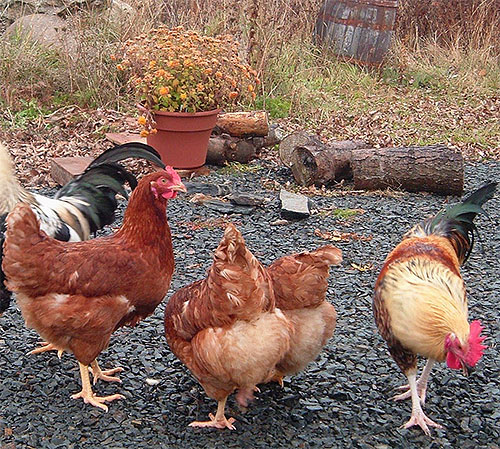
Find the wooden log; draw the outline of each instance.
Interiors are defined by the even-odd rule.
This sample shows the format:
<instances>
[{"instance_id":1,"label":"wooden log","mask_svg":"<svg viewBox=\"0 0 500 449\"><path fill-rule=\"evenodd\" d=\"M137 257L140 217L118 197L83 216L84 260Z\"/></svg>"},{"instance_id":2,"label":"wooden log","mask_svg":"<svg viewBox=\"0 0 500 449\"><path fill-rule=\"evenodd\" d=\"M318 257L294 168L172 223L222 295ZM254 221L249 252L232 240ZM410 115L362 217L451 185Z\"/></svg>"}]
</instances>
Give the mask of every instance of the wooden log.
<instances>
[{"instance_id":1,"label":"wooden log","mask_svg":"<svg viewBox=\"0 0 500 449\"><path fill-rule=\"evenodd\" d=\"M325 145L314 137L309 136L308 142L304 145L297 145L290 154L291 168L296 181L301 185L308 186L313 184L324 185L334 181L338 181L342 179L352 179L352 174L350 163L351 157L353 150L360 148L367 147L366 143L358 140L354 141L332 141Z\"/></svg>"},{"instance_id":2,"label":"wooden log","mask_svg":"<svg viewBox=\"0 0 500 449\"><path fill-rule=\"evenodd\" d=\"M464 163L462 154L442 144L437 145L372 149L359 149L352 152L351 165L355 188L370 190L384 189L388 187L399 188L414 192L426 191L444 195L462 195L464 184Z\"/></svg>"},{"instance_id":3,"label":"wooden log","mask_svg":"<svg viewBox=\"0 0 500 449\"><path fill-rule=\"evenodd\" d=\"M206 162L207 164L216 165L224 165L225 163L234 161L242 163L247 163L253 159L256 158L261 148L257 146L253 143L252 138L244 139L223 134L219 136L212 136L209 141Z\"/></svg>"},{"instance_id":4,"label":"wooden log","mask_svg":"<svg viewBox=\"0 0 500 449\"><path fill-rule=\"evenodd\" d=\"M242 112L222 113L218 115L215 132L226 133L234 137L255 136L267 136L269 133L269 125L267 111L253 111L249 112Z\"/></svg>"},{"instance_id":5,"label":"wooden log","mask_svg":"<svg viewBox=\"0 0 500 449\"><path fill-rule=\"evenodd\" d=\"M292 154L295 149L300 146L311 145L318 146L318 147L323 145L318 136L312 135L304 131L299 131L291 134L282 139L279 146L279 156L283 164L288 167L291 167L292 163Z\"/></svg>"}]
</instances>

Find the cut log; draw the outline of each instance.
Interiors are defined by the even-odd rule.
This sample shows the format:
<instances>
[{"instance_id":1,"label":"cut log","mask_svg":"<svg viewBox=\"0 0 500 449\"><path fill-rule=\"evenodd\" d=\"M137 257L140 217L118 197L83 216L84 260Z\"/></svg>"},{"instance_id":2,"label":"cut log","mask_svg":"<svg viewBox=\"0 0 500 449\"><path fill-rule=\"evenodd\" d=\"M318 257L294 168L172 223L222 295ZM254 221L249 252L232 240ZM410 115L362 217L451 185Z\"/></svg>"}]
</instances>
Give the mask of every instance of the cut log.
<instances>
[{"instance_id":1,"label":"cut log","mask_svg":"<svg viewBox=\"0 0 500 449\"><path fill-rule=\"evenodd\" d=\"M292 172L297 182L302 185L307 186L314 184L323 185L343 179L352 179L352 174L350 163L351 157L353 150L360 148L365 148L369 145L362 141L332 141L325 145L315 138L310 136L308 143L295 146L290 156Z\"/></svg>"},{"instance_id":2,"label":"cut log","mask_svg":"<svg viewBox=\"0 0 500 449\"><path fill-rule=\"evenodd\" d=\"M247 163L258 156L258 154L261 148L253 144L252 138L244 139L223 134L219 136L212 136L209 141L206 162L207 164L218 165L224 165L225 163L234 161L242 163Z\"/></svg>"},{"instance_id":3,"label":"cut log","mask_svg":"<svg viewBox=\"0 0 500 449\"><path fill-rule=\"evenodd\" d=\"M269 133L269 125L267 113L266 111L252 111L250 112L244 112L222 113L218 115L216 126L216 132L226 133L232 136L240 137L249 136L267 136Z\"/></svg>"},{"instance_id":4,"label":"cut log","mask_svg":"<svg viewBox=\"0 0 500 449\"><path fill-rule=\"evenodd\" d=\"M372 149L360 149L352 152L351 165L355 188L370 190L384 189L388 187L401 188L411 192L426 191L444 195L462 195L464 184L464 163L462 154L444 145L439 145Z\"/></svg>"},{"instance_id":5,"label":"cut log","mask_svg":"<svg viewBox=\"0 0 500 449\"><path fill-rule=\"evenodd\" d=\"M312 135L303 131L300 131L289 135L282 139L279 146L279 156L283 164L288 167L291 167L292 163L291 157L293 152L297 147L307 145L314 145L321 146L323 145L318 136Z\"/></svg>"},{"instance_id":6,"label":"cut log","mask_svg":"<svg viewBox=\"0 0 500 449\"><path fill-rule=\"evenodd\" d=\"M225 134L221 135L212 135L209 140L206 163L212 165L225 165L225 163L234 161L242 163L247 163L257 157L264 143L264 139L260 140L256 137L243 139ZM146 143L146 138L142 138L138 134L126 133L106 133L106 138L114 143L119 144L135 141Z\"/></svg>"}]
</instances>

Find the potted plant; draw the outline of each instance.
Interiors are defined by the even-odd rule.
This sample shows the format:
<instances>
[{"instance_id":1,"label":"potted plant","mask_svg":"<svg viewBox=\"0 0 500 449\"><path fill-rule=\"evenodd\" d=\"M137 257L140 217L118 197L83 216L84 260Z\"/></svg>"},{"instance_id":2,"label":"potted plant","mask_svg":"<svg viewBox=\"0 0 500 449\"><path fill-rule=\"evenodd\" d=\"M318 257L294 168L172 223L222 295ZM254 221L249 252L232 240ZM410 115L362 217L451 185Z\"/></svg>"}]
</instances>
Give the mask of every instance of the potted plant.
<instances>
[{"instance_id":1,"label":"potted plant","mask_svg":"<svg viewBox=\"0 0 500 449\"><path fill-rule=\"evenodd\" d=\"M194 168L204 164L210 135L220 110L232 110L244 103L255 99L255 90L258 83L257 73L241 60L238 53L239 44L230 36L211 37L179 27L171 29L162 26L125 42L123 50L123 57L117 66L118 70L124 73L128 80L128 85L135 94L141 114L138 119L139 123L143 128L141 135L147 137L147 142L161 154L164 162L177 168Z\"/></svg>"}]
</instances>

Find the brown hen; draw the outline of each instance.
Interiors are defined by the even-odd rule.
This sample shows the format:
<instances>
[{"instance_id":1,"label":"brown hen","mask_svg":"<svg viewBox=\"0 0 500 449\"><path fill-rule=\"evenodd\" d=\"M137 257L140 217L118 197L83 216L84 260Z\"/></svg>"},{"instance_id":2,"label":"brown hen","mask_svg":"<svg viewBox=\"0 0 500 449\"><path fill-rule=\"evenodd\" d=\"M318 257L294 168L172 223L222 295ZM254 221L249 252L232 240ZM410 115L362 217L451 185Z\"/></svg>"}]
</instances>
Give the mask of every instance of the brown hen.
<instances>
[{"instance_id":1,"label":"brown hen","mask_svg":"<svg viewBox=\"0 0 500 449\"><path fill-rule=\"evenodd\" d=\"M277 260L267 268L267 272L271 278L276 300L276 305L285 315L293 326L294 331L291 337L290 348L276 367L277 373L274 379L282 385L284 376L294 374L302 370L317 357L328 340L333 334L336 323L336 312L334 306L326 301L330 265L338 265L342 260L342 254L341 250L331 245L326 245L314 251L285 256Z\"/></svg>"},{"instance_id":2,"label":"brown hen","mask_svg":"<svg viewBox=\"0 0 500 449\"><path fill-rule=\"evenodd\" d=\"M29 205L21 203L8 215L3 267L8 280L7 287L17 295L17 301L27 325L35 329L53 348L74 353L79 363L83 390L73 396L107 411L107 407L103 402L119 399L121 395L98 397L93 394L90 383L88 365L92 367L95 381L99 378L104 380L119 381L117 377L110 377L121 368L103 372L99 368L96 358L107 346L112 332L123 325L132 326L152 313L164 297L169 287L174 269L174 263L170 231L166 216L167 201L185 188L176 172L168 166L165 170L143 177L131 196L121 228L112 236L76 243L61 242L49 237L40 229L38 220Z\"/></svg>"},{"instance_id":3,"label":"brown hen","mask_svg":"<svg viewBox=\"0 0 500 449\"><path fill-rule=\"evenodd\" d=\"M213 427L234 429L233 418L226 418L224 413L227 397L238 388L242 391L240 401L245 402L257 384L268 382L276 375L275 366L288 351L292 329L284 315L275 306L275 301L270 279L265 269L246 247L240 232L231 223L226 229L223 237L214 255L213 263L204 279L182 288L170 298L165 311L165 332L168 343L172 351L189 369L203 387L208 396L218 401L217 415L210 415L210 421L190 423L196 427Z\"/></svg>"}]
</instances>

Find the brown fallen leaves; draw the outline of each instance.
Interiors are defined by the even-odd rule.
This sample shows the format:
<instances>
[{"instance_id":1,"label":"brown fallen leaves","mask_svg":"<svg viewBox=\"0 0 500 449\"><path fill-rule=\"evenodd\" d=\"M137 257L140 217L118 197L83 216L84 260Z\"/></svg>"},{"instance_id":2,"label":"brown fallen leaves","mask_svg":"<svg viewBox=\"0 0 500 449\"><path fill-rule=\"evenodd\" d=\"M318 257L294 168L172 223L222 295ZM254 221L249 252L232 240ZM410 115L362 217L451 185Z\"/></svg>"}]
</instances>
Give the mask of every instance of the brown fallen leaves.
<instances>
[{"instance_id":1,"label":"brown fallen leaves","mask_svg":"<svg viewBox=\"0 0 500 449\"><path fill-rule=\"evenodd\" d=\"M317 236L326 240L335 241L348 241L353 240L368 241L372 240L373 236L366 236L360 235L354 232L341 232L336 230L330 231L322 231L319 229L315 229L314 234Z\"/></svg>"}]
</instances>

